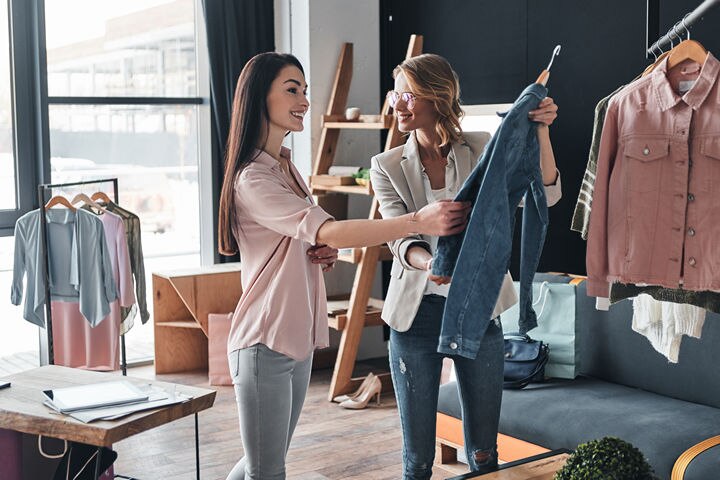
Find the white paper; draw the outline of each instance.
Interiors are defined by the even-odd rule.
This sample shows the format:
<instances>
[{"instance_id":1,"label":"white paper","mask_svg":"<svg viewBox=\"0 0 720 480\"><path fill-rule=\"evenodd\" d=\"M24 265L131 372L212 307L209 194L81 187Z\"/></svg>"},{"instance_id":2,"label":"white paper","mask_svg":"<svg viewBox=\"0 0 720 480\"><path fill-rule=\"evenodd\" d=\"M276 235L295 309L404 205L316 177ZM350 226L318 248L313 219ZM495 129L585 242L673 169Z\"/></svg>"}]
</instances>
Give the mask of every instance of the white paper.
<instances>
[{"instance_id":1,"label":"white paper","mask_svg":"<svg viewBox=\"0 0 720 480\"><path fill-rule=\"evenodd\" d=\"M124 380L118 381L106 382L47 390L43 392L48 399L53 409L63 413L83 409L131 403L147 400L148 394L130 382Z\"/></svg>"},{"instance_id":2,"label":"white paper","mask_svg":"<svg viewBox=\"0 0 720 480\"><path fill-rule=\"evenodd\" d=\"M150 399L147 401L135 404L80 411L69 413L68 415L84 423L88 423L100 420L114 420L142 411L148 410L184 402L190 399L190 397L182 394L178 394L171 398L169 397L154 400Z\"/></svg>"}]
</instances>

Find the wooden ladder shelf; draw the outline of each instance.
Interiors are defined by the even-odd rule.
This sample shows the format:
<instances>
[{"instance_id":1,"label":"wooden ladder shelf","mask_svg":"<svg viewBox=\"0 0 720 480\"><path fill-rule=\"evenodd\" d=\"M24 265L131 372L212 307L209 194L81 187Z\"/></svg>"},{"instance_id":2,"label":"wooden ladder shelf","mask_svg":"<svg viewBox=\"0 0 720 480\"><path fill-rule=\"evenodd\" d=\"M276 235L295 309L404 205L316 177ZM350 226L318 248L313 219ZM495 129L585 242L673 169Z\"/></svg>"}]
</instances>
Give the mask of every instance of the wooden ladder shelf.
<instances>
[{"instance_id":1,"label":"wooden ladder shelf","mask_svg":"<svg viewBox=\"0 0 720 480\"><path fill-rule=\"evenodd\" d=\"M363 379L352 377L363 327L383 324L380 315L382 308L382 300L370 298L370 293L378 261L393 259L387 245L352 249L352 253L339 256L339 260L358 265L349 299L329 299L329 326L342 332L340 343L329 392L328 399L355 390ZM384 150L389 150L403 143L403 138L397 127L397 123L386 98L381 115L363 115L356 121L347 121L344 117L352 75L353 53L353 43L345 43L340 55L327 111L323 119L323 125L318 152L313 166L313 176L327 174L334 160L341 129L389 129ZM319 185L310 183L314 195L334 192L375 196L370 185ZM411 35L406 58L417 56L422 52L423 36ZM369 219L380 219L378 200L373 197ZM380 373L379 377L387 390L392 390L390 373Z\"/></svg>"}]
</instances>

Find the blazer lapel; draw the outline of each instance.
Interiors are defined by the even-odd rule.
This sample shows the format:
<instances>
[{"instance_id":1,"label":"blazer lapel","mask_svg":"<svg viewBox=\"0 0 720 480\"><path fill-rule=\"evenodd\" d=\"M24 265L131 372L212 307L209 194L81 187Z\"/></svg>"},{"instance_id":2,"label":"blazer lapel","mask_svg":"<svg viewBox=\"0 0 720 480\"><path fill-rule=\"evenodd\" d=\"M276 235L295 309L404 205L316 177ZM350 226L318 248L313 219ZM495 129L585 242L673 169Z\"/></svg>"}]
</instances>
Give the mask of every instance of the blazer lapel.
<instances>
[{"instance_id":1,"label":"blazer lapel","mask_svg":"<svg viewBox=\"0 0 720 480\"><path fill-rule=\"evenodd\" d=\"M403 151L403 159L401 162L401 167L405 176L414 205L416 211L427 205L427 201L422 173L423 168L419 156L415 135L414 131L409 137L405 144Z\"/></svg>"},{"instance_id":2,"label":"blazer lapel","mask_svg":"<svg viewBox=\"0 0 720 480\"><path fill-rule=\"evenodd\" d=\"M475 159L468 143L464 141L460 143L453 143L452 148L452 153L454 156L456 168L457 176L458 179L462 179L457 186L458 192L463 185L464 179L468 178L474 166Z\"/></svg>"}]
</instances>

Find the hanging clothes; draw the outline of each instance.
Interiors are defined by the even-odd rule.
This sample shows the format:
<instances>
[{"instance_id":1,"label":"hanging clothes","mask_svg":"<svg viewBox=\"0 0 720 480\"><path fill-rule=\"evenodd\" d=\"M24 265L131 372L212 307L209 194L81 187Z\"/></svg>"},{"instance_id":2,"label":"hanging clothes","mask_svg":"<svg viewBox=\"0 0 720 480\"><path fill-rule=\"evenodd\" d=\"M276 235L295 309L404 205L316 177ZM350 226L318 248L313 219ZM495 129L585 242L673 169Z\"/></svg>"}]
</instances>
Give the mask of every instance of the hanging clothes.
<instances>
[{"instance_id":1,"label":"hanging clothes","mask_svg":"<svg viewBox=\"0 0 720 480\"><path fill-rule=\"evenodd\" d=\"M626 86L621 86L610 94L599 101L595 108L593 130L590 151L589 150L588 160L583 179L571 222L571 230L581 233L582 239L587 240L587 235L592 205L592 201L597 169L597 161L603 126L607 109L610 99L623 89Z\"/></svg>"},{"instance_id":2,"label":"hanging clothes","mask_svg":"<svg viewBox=\"0 0 720 480\"><path fill-rule=\"evenodd\" d=\"M57 208L46 210L49 265L48 269L51 299L46 299L46 286L44 276L41 270L43 251L41 247L41 224L42 218L40 209L29 212L18 219L14 229L15 241L13 276L11 287L11 303L19 306L23 297L23 278L27 278L23 315L26 320L40 327L45 327L43 307L46 301L55 300L78 303L79 311L90 325L98 325L110 312L110 303L117 298L117 289L105 240L103 222L93 214L81 209L76 211Z\"/></svg>"},{"instance_id":3,"label":"hanging clothes","mask_svg":"<svg viewBox=\"0 0 720 480\"><path fill-rule=\"evenodd\" d=\"M700 338L706 314L705 310L696 306L657 301L648 294L641 294L633 300L633 312L632 329L648 338L655 350L667 357L670 362L677 363L683 334L694 338Z\"/></svg>"},{"instance_id":4,"label":"hanging clothes","mask_svg":"<svg viewBox=\"0 0 720 480\"><path fill-rule=\"evenodd\" d=\"M613 283L610 292L610 303L613 304L625 299L635 297L641 294L647 294L659 301L693 305L716 313L720 313L720 292L706 291L693 291L681 289L670 289L658 286L640 286L633 284Z\"/></svg>"},{"instance_id":5,"label":"hanging clothes","mask_svg":"<svg viewBox=\"0 0 720 480\"><path fill-rule=\"evenodd\" d=\"M104 226L104 234L112 269L112 274L118 289L118 298L110 303L110 312L99 324L92 326L84 319L77 302L52 301L53 341L55 352L55 364L76 368L107 371L120 369L119 358L120 349L119 336L121 332L121 307L129 307L135 303L130 257L122 218L108 211L98 217ZM78 255L84 255L81 250Z\"/></svg>"},{"instance_id":6,"label":"hanging clothes","mask_svg":"<svg viewBox=\"0 0 720 480\"><path fill-rule=\"evenodd\" d=\"M716 126L720 120L718 75L720 71L720 62L710 53L703 65L686 62L668 71L666 57L652 73L627 87L610 100L601 137L587 251L588 295L606 298L610 292L609 284L615 282L657 285L676 289L720 291L720 253L717 242L720 226L713 218L719 206L713 192L720 184L720 142Z\"/></svg>"},{"instance_id":7,"label":"hanging clothes","mask_svg":"<svg viewBox=\"0 0 720 480\"><path fill-rule=\"evenodd\" d=\"M538 84L532 84L523 91L505 117L497 131L485 149L479 162L456 196L455 201L473 201L473 211L465 231L457 235L441 237L435 253L432 274L453 277L444 311L438 352L475 358L484 334L490 321L507 270L511 251L515 209L524 196L522 255L520 271L520 328L523 333L537 326L536 314L532 309L532 282L542 249L548 223L547 200L540 170L539 148L535 123L529 120L528 115L547 96L547 88Z\"/></svg>"},{"instance_id":8,"label":"hanging clothes","mask_svg":"<svg viewBox=\"0 0 720 480\"><path fill-rule=\"evenodd\" d=\"M131 329L134 323L134 319L139 309L142 325L148 321L150 316L147 306L147 290L145 274L144 259L141 237L141 226L139 217L133 213L112 202L104 206L108 211L117 215L122 218L125 229L130 261L131 270L134 278L136 303L129 307L121 307L121 316L122 320L121 333L122 335Z\"/></svg>"}]
</instances>

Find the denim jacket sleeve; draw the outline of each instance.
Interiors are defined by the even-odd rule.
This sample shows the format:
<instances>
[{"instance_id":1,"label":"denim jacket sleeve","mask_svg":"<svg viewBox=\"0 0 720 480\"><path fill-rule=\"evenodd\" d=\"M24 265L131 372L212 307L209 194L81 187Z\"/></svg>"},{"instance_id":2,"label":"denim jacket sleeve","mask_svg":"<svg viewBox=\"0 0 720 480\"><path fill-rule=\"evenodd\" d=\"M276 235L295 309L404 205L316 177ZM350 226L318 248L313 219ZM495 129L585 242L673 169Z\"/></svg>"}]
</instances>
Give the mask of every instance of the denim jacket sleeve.
<instances>
[{"instance_id":1,"label":"denim jacket sleeve","mask_svg":"<svg viewBox=\"0 0 720 480\"><path fill-rule=\"evenodd\" d=\"M379 210L383 218L390 218L395 217L409 213L405 204L402 200L393 186L387 175L378 162L376 157L372 157L370 174L372 187L379 205ZM430 244L419 235L414 235L389 242L387 243L393 255L400 263L404 269L411 270L420 270L407 262L406 255L408 249L414 244L422 247L430 252Z\"/></svg>"},{"instance_id":2,"label":"denim jacket sleeve","mask_svg":"<svg viewBox=\"0 0 720 480\"><path fill-rule=\"evenodd\" d=\"M561 176L560 171L556 169L557 177L554 183L550 185L545 185L544 187L548 208L558 203L562 196ZM524 196L520 203L518 207L524 207Z\"/></svg>"}]
</instances>

